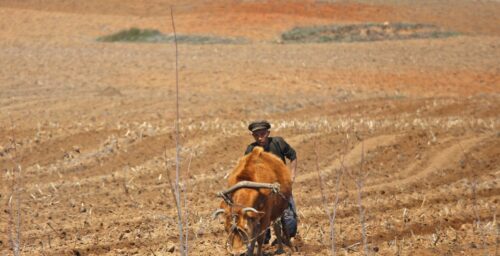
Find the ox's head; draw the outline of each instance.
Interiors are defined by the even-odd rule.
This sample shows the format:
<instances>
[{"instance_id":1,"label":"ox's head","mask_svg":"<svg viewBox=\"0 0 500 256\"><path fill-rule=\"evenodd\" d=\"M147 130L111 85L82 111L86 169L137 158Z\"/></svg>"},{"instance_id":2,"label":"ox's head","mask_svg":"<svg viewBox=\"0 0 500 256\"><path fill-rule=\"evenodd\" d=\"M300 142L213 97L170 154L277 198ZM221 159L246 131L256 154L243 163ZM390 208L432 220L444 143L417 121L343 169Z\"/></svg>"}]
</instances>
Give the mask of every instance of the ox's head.
<instances>
[{"instance_id":1,"label":"ox's head","mask_svg":"<svg viewBox=\"0 0 500 256\"><path fill-rule=\"evenodd\" d=\"M216 218L220 215L223 215L225 221L224 225L228 236L226 244L226 248L231 255L238 255L245 254L252 241L259 235L260 229L260 221L264 213L257 210L251 207L229 206L223 202L221 204L221 208L215 211L213 217Z\"/></svg>"}]
</instances>

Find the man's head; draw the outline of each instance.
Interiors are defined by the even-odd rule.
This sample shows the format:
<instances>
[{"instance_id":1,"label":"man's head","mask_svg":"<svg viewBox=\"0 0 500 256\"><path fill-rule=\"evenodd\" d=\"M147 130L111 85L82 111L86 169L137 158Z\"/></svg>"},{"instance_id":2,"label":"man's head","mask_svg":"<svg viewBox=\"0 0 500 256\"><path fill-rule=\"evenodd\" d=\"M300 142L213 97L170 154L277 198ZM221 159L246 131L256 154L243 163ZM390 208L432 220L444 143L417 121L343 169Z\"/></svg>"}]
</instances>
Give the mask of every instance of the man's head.
<instances>
[{"instance_id":1,"label":"man's head","mask_svg":"<svg viewBox=\"0 0 500 256\"><path fill-rule=\"evenodd\" d=\"M260 120L262 121L255 121L251 123L248 127L248 128L252 133L252 135L257 143L261 146L263 147L267 145L270 132L269 130L271 127L270 123L265 120Z\"/></svg>"}]
</instances>

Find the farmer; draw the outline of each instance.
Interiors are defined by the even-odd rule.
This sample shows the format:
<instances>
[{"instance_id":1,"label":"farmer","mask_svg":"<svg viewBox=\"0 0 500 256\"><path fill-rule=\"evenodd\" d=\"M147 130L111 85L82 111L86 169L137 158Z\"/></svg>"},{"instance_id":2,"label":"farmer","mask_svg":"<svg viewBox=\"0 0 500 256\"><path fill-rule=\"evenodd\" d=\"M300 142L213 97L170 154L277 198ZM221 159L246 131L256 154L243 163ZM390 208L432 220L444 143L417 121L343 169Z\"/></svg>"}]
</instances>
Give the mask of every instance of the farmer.
<instances>
[{"instance_id":1,"label":"farmer","mask_svg":"<svg viewBox=\"0 0 500 256\"><path fill-rule=\"evenodd\" d=\"M263 147L265 152L269 152L279 157L286 164L286 157L290 160L291 177L293 182L295 178L297 163L297 158L295 150L281 137L269 137L271 124L263 119L262 121L255 121L249 124L248 129L250 130L255 141L248 146L245 152L245 155L252 152L253 148L257 146ZM292 196L289 200L289 207L285 210L281 219L282 224L290 238L295 236L297 232L297 217L295 203ZM271 235L269 228L266 233L265 244L269 243Z\"/></svg>"}]
</instances>

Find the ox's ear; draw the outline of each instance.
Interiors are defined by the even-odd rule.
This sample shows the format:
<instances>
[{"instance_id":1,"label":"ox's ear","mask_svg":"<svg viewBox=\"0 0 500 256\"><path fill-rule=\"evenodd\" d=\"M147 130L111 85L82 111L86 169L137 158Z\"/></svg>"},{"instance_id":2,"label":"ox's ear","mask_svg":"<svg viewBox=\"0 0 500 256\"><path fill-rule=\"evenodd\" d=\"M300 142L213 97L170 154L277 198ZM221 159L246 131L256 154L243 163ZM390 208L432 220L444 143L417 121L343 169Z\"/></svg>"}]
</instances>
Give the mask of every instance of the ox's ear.
<instances>
[{"instance_id":1,"label":"ox's ear","mask_svg":"<svg viewBox=\"0 0 500 256\"><path fill-rule=\"evenodd\" d=\"M254 219L259 219L263 217L265 213L261 211L246 210L244 214L249 218Z\"/></svg>"},{"instance_id":2,"label":"ox's ear","mask_svg":"<svg viewBox=\"0 0 500 256\"><path fill-rule=\"evenodd\" d=\"M264 212L260 212L254 213L256 212L250 212L250 211L245 214L250 218L255 219L259 219L263 217L265 213Z\"/></svg>"},{"instance_id":3,"label":"ox's ear","mask_svg":"<svg viewBox=\"0 0 500 256\"><path fill-rule=\"evenodd\" d=\"M224 213L226 211L223 209L218 209L212 214L212 218L213 220L217 219L217 218L219 215Z\"/></svg>"}]
</instances>

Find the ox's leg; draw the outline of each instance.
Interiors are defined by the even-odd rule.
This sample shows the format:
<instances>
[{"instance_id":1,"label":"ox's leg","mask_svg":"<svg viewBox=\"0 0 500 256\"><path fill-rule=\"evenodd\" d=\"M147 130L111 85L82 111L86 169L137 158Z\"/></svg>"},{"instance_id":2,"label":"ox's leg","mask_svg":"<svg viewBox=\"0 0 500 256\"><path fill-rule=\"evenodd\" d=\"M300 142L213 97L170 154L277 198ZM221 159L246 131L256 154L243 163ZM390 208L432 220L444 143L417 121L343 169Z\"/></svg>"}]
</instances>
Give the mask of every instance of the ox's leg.
<instances>
[{"instance_id":1,"label":"ox's leg","mask_svg":"<svg viewBox=\"0 0 500 256\"><path fill-rule=\"evenodd\" d=\"M255 244L256 241L254 239L250 244L247 251L246 255L250 256L254 256L253 255Z\"/></svg>"},{"instance_id":2,"label":"ox's leg","mask_svg":"<svg viewBox=\"0 0 500 256\"><path fill-rule=\"evenodd\" d=\"M275 253L276 254L281 254L285 253L284 249L283 248L283 237L282 228L280 222L281 221L275 221L273 225L277 241L278 248Z\"/></svg>"},{"instance_id":3,"label":"ox's leg","mask_svg":"<svg viewBox=\"0 0 500 256\"><path fill-rule=\"evenodd\" d=\"M262 246L263 246L266 234L265 233L267 232L259 232L262 233L257 238L257 254L258 256L262 256Z\"/></svg>"}]
</instances>

